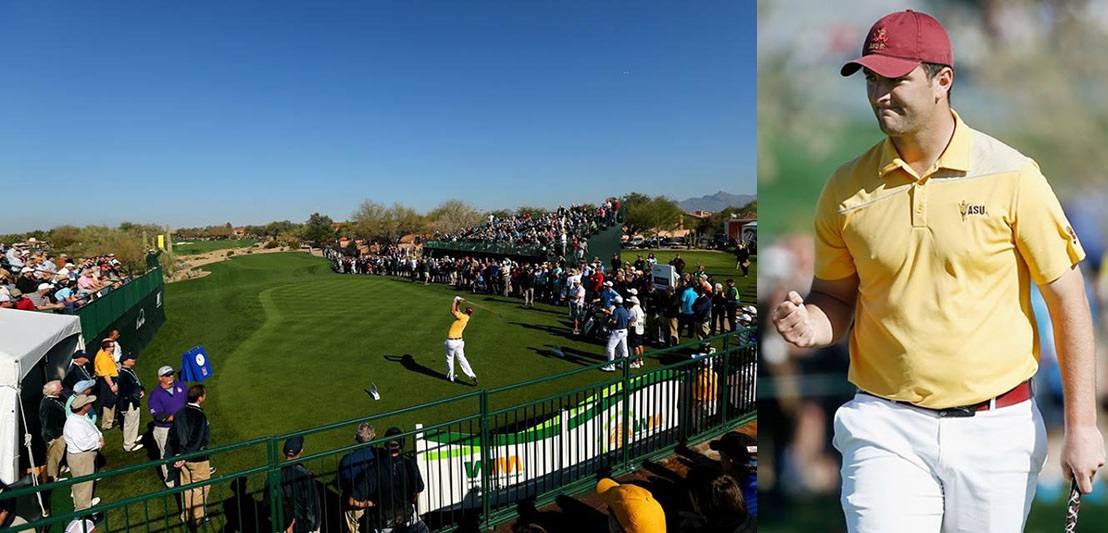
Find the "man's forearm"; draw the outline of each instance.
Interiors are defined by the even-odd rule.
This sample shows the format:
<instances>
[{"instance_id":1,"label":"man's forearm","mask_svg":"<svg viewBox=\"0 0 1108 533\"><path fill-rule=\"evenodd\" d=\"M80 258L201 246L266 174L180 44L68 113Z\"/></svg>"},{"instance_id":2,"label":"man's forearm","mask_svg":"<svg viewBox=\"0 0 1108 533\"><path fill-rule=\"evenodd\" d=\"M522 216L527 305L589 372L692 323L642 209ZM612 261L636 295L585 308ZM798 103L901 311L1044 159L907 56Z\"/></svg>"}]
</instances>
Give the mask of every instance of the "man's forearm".
<instances>
[{"instance_id":1,"label":"man's forearm","mask_svg":"<svg viewBox=\"0 0 1108 533\"><path fill-rule=\"evenodd\" d=\"M811 318L811 327L813 327L813 347L817 348L832 345L843 339L849 329L853 319L853 308L840 300L831 296L817 292L813 292L808 295L805 303Z\"/></svg>"},{"instance_id":2,"label":"man's forearm","mask_svg":"<svg viewBox=\"0 0 1108 533\"><path fill-rule=\"evenodd\" d=\"M1066 427L1096 425L1096 366L1093 327L1087 301L1083 298L1081 304L1065 302L1060 308L1059 316L1052 319L1056 347L1060 368L1065 398L1064 407Z\"/></svg>"}]
</instances>

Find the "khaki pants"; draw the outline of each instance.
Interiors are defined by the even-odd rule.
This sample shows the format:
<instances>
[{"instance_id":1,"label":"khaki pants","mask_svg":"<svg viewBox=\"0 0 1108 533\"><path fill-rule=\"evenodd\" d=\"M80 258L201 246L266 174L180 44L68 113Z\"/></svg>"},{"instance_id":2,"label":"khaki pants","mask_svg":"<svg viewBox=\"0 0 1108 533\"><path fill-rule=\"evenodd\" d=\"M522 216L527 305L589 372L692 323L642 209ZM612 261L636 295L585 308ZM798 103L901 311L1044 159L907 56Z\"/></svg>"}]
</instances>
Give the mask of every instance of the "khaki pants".
<instances>
[{"instance_id":1,"label":"khaki pants","mask_svg":"<svg viewBox=\"0 0 1108 533\"><path fill-rule=\"evenodd\" d=\"M186 519L196 525L205 515L205 505L210 486L205 486L187 490L183 493ZM210 461L191 462L187 461L180 470L181 485L184 486L195 483L200 483L210 479Z\"/></svg>"},{"instance_id":2,"label":"khaki pants","mask_svg":"<svg viewBox=\"0 0 1108 533\"><path fill-rule=\"evenodd\" d=\"M63 437L59 437L47 443L46 457L47 477L51 480L56 480L58 476L61 461L65 457L66 447L65 441Z\"/></svg>"},{"instance_id":3,"label":"khaki pants","mask_svg":"<svg viewBox=\"0 0 1108 533\"><path fill-rule=\"evenodd\" d=\"M74 478L89 475L95 473L95 459L97 455L97 450L87 452L73 453L67 453L67 460ZM90 508L93 495L94 485L93 480L72 485L72 491L74 502L74 510L79 511Z\"/></svg>"},{"instance_id":4,"label":"khaki pants","mask_svg":"<svg viewBox=\"0 0 1108 533\"><path fill-rule=\"evenodd\" d=\"M115 421L115 413L117 406L110 407L104 406L102 410L101 429L105 431L112 429L114 429Z\"/></svg>"},{"instance_id":5,"label":"khaki pants","mask_svg":"<svg viewBox=\"0 0 1108 533\"><path fill-rule=\"evenodd\" d=\"M666 328L667 336L666 340L667 345L672 340L677 340L679 343L679 320L676 318L665 318L664 321Z\"/></svg>"},{"instance_id":6,"label":"khaki pants","mask_svg":"<svg viewBox=\"0 0 1108 533\"><path fill-rule=\"evenodd\" d=\"M140 410L137 406L130 409L120 406L122 412L123 422L123 431L124 435L123 442L123 449L126 451L133 451L138 443L138 432L140 420Z\"/></svg>"},{"instance_id":7,"label":"khaki pants","mask_svg":"<svg viewBox=\"0 0 1108 533\"><path fill-rule=\"evenodd\" d=\"M155 426L152 431L152 435L159 451L158 457L163 459L169 428L167 427L163 427ZM163 481L168 479L168 469L172 465L162 465L161 468Z\"/></svg>"},{"instance_id":8,"label":"khaki pants","mask_svg":"<svg viewBox=\"0 0 1108 533\"><path fill-rule=\"evenodd\" d=\"M348 508L344 513L346 526L348 533L359 533L359 522L365 513L365 509L353 508Z\"/></svg>"},{"instance_id":9,"label":"khaki pants","mask_svg":"<svg viewBox=\"0 0 1108 533\"><path fill-rule=\"evenodd\" d=\"M701 322L696 322L696 327L697 339L700 340L704 339L710 336L710 321L705 321Z\"/></svg>"}]
</instances>

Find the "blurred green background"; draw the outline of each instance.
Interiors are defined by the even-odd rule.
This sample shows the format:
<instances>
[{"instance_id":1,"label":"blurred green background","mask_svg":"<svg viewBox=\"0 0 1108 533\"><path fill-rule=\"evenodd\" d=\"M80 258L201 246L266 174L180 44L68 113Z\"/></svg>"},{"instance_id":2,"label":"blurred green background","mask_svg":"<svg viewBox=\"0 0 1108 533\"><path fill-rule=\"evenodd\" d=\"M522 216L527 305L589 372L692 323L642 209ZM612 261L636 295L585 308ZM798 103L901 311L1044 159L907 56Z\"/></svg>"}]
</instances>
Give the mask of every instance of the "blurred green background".
<instances>
[{"instance_id":1,"label":"blurred green background","mask_svg":"<svg viewBox=\"0 0 1108 533\"><path fill-rule=\"evenodd\" d=\"M761 252L777 241L791 252L812 232L814 206L826 178L836 169L882 139L866 100L863 76L840 77L841 64L858 56L867 30L879 18L895 10L912 9L929 13L943 22L951 36L956 61L952 106L971 127L988 133L1036 160L1058 195L1090 255L1086 264L1097 306L1103 306L1108 285L1102 268L1108 199L1108 99L1103 89L1108 81L1108 1L877 1L760 0L758 18L758 185ZM763 531L846 531L838 501L837 452L817 440L829 438L828 420L837 399L853 390L838 366L767 357L759 387L760 489L765 493L758 528ZM1026 531L1058 531L1063 524L1064 504L1058 464L1059 427L1052 427L1050 457ZM1084 500L1080 522L1080 531L1108 531L1108 485L1101 474L1098 489ZM760 297L772 298L772 283L796 283L796 271L810 277L810 264L794 256L772 264L795 270L768 280L772 261L763 261L759 285ZM1104 322L1098 329L1098 363L1105 369ZM806 459L782 467L786 457ZM813 423L800 428L801 417ZM789 387L795 377L802 386Z\"/></svg>"}]
</instances>

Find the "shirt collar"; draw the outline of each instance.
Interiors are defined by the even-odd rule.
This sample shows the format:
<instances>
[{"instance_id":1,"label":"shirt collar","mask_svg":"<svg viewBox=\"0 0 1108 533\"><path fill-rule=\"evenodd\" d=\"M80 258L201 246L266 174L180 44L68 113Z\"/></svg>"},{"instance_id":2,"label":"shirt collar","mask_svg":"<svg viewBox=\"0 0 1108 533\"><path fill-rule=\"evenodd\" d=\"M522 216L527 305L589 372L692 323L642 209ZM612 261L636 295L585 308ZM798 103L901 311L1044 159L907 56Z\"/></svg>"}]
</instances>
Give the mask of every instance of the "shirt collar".
<instances>
[{"instance_id":1,"label":"shirt collar","mask_svg":"<svg viewBox=\"0 0 1108 533\"><path fill-rule=\"evenodd\" d=\"M940 156L936 163L936 168L968 173L972 143L972 135L971 130L954 110L950 110L955 122L955 128L948 146ZM890 138L886 137L882 145L879 169L879 176L884 177L900 167L911 174L912 174L907 163L901 159L899 154Z\"/></svg>"}]
</instances>

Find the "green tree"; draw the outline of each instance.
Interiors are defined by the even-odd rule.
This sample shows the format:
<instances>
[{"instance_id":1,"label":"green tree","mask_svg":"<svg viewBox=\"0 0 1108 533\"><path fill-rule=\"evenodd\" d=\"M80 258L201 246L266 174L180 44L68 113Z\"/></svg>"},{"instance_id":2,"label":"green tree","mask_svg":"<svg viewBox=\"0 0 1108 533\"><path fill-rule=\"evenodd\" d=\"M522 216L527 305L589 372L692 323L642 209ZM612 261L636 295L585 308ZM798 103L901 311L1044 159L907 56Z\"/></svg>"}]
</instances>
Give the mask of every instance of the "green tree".
<instances>
[{"instance_id":1,"label":"green tree","mask_svg":"<svg viewBox=\"0 0 1108 533\"><path fill-rule=\"evenodd\" d=\"M512 212L502 209L497 209L499 210L494 210L487 213L489 215L491 215L499 219L503 219L508 218L512 216Z\"/></svg>"},{"instance_id":2,"label":"green tree","mask_svg":"<svg viewBox=\"0 0 1108 533\"><path fill-rule=\"evenodd\" d=\"M382 221L384 220L387 208L383 205L367 199L363 201L357 210L350 216L351 230L355 237L359 239L372 240L377 239L381 232Z\"/></svg>"},{"instance_id":3,"label":"green tree","mask_svg":"<svg viewBox=\"0 0 1108 533\"><path fill-rule=\"evenodd\" d=\"M332 240L335 233L333 227L333 220L328 216L317 213L313 213L309 218L302 228L302 236L306 241L320 245L328 241Z\"/></svg>"},{"instance_id":4,"label":"green tree","mask_svg":"<svg viewBox=\"0 0 1108 533\"><path fill-rule=\"evenodd\" d=\"M757 201L755 200L742 207L738 211L738 218L746 219L751 218L755 219L758 217L757 210Z\"/></svg>"},{"instance_id":5,"label":"green tree","mask_svg":"<svg viewBox=\"0 0 1108 533\"><path fill-rule=\"evenodd\" d=\"M78 243L79 228L71 225L63 225L53 228L48 234L48 238L55 250L62 251L68 250Z\"/></svg>"},{"instance_id":6,"label":"green tree","mask_svg":"<svg viewBox=\"0 0 1108 533\"><path fill-rule=\"evenodd\" d=\"M549 212L546 210L541 208L530 206L522 206L516 209L516 214L520 216L525 216L530 215L533 219L546 214Z\"/></svg>"},{"instance_id":7,"label":"green tree","mask_svg":"<svg viewBox=\"0 0 1108 533\"><path fill-rule=\"evenodd\" d=\"M214 239L227 239L231 237L233 233L233 229L230 223L228 222L223 225L211 226L207 228L207 232L208 236Z\"/></svg>"},{"instance_id":8,"label":"green tree","mask_svg":"<svg viewBox=\"0 0 1108 533\"><path fill-rule=\"evenodd\" d=\"M371 200L365 200L351 217L352 233L358 238L383 241L392 244L398 243L402 236L412 233L422 232L425 227L424 218L413 209L395 203L390 207L386 207Z\"/></svg>"},{"instance_id":9,"label":"green tree","mask_svg":"<svg viewBox=\"0 0 1108 533\"><path fill-rule=\"evenodd\" d=\"M460 200L446 200L425 216L429 230L449 234L458 232L480 224L484 219L483 215L470 205Z\"/></svg>"},{"instance_id":10,"label":"green tree","mask_svg":"<svg viewBox=\"0 0 1108 533\"><path fill-rule=\"evenodd\" d=\"M626 206L623 230L628 237L638 234L654 235L661 231L675 230L680 222L682 213L676 203L662 196L654 197L634 192L628 195L625 201Z\"/></svg>"}]
</instances>

